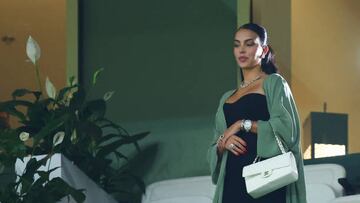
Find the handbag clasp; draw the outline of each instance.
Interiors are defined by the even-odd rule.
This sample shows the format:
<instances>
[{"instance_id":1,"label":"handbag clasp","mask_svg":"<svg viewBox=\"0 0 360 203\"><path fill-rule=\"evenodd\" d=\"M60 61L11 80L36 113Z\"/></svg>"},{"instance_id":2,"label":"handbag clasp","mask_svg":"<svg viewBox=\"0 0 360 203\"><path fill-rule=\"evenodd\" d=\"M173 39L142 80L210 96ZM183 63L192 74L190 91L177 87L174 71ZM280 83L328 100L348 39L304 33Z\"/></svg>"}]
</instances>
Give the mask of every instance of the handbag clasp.
<instances>
[{"instance_id":1,"label":"handbag clasp","mask_svg":"<svg viewBox=\"0 0 360 203\"><path fill-rule=\"evenodd\" d=\"M272 170L270 170L262 172L262 177L265 178L266 178L272 175Z\"/></svg>"}]
</instances>

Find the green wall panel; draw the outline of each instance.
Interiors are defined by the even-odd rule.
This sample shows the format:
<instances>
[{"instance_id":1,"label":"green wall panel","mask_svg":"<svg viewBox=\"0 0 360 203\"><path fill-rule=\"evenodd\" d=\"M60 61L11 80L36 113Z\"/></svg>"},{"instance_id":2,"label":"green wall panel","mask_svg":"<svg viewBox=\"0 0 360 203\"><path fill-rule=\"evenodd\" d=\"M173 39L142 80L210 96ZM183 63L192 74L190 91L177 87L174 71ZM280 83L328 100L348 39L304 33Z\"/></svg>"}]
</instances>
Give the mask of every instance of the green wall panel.
<instances>
[{"instance_id":1,"label":"green wall panel","mask_svg":"<svg viewBox=\"0 0 360 203\"><path fill-rule=\"evenodd\" d=\"M206 159L206 150L212 136L213 118L220 97L225 91L236 87L236 66L232 55L233 33L236 28L236 10L233 3L217 0L180 1L170 0L140 1L109 0L105 1L84 0L80 1L79 34L80 52L79 56L81 81L90 89L89 82L95 69L101 67L105 69L99 79L97 86L91 88L91 97L100 97L107 91L114 90L115 94L108 103L108 117L122 125L131 132L151 131L150 135L140 143L144 152L134 158L134 171L142 175L147 183L170 178L209 174ZM127 154L132 154L133 146L119 150L125 150ZM143 160L139 166L138 160Z\"/></svg>"}]
</instances>

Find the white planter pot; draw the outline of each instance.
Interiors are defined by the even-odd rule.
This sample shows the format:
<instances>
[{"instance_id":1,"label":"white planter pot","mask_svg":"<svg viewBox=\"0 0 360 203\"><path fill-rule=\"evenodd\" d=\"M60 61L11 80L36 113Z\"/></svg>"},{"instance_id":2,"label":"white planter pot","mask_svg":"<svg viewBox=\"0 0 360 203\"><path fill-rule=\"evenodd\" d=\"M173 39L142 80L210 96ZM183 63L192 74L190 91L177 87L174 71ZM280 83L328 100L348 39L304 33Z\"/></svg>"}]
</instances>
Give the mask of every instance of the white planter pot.
<instances>
[{"instance_id":1,"label":"white planter pot","mask_svg":"<svg viewBox=\"0 0 360 203\"><path fill-rule=\"evenodd\" d=\"M50 170L54 168L60 167L54 171L50 175L50 179L57 177L60 177L70 185L77 189L85 189L84 194L85 192L86 198L85 203L118 203L113 197L108 194L94 182L81 171L80 169L64 156L61 154L55 154L47 161L46 166L42 166L38 169L44 171ZM25 157L23 160L17 159L15 166L15 171L17 175L21 175L24 170L26 165L30 159L30 157ZM45 155L41 155L33 157L39 160L45 157ZM70 203L75 203L75 201L70 197ZM68 202L66 197L61 202ZM35 180L40 176L35 175Z\"/></svg>"}]
</instances>

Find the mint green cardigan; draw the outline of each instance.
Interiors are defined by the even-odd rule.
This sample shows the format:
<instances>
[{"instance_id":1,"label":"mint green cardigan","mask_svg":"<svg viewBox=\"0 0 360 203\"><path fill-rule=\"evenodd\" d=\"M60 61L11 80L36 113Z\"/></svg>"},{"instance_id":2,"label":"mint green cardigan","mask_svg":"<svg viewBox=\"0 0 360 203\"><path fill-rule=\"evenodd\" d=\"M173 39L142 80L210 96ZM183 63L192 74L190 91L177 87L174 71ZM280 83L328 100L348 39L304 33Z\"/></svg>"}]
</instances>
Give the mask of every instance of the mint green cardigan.
<instances>
[{"instance_id":1,"label":"mint green cardigan","mask_svg":"<svg viewBox=\"0 0 360 203\"><path fill-rule=\"evenodd\" d=\"M296 159L299 177L297 181L287 186L286 195L286 203L306 203L306 196L302 156L300 142L300 126L299 119L295 103L289 86L284 78L278 74L271 74L263 81L263 87L266 97L270 118L268 121L263 121L259 120L257 124L257 155L264 158L272 157L281 153L276 141L274 134L276 134L283 142L287 147L287 149L292 151ZM222 196L228 150L226 150L221 157L218 157L217 152L216 142L218 138L227 128L223 110L223 106L227 98L235 92L235 90L230 90L223 95L220 101L215 118L215 135L209 148L207 157L210 165L212 180L216 187L213 203L222 203ZM238 175L242 175L241 170Z\"/></svg>"}]
</instances>

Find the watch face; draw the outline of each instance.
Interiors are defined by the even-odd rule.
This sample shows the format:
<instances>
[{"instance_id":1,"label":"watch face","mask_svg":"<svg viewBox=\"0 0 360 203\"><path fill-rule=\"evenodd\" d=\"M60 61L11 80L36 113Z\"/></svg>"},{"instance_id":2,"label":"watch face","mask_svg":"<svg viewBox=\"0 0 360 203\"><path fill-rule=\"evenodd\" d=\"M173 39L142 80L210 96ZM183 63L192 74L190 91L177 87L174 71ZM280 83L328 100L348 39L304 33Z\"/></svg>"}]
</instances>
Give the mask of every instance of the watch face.
<instances>
[{"instance_id":1,"label":"watch face","mask_svg":"<svg viewBox=\"0 0 360 203\"><path fill-rule=\"evenodd\" d=\"M251 127L252 124L250 120L245 120L244 123L244 129L248 131L249 129L250 131Z\"/></svg>"}]
</instances>

